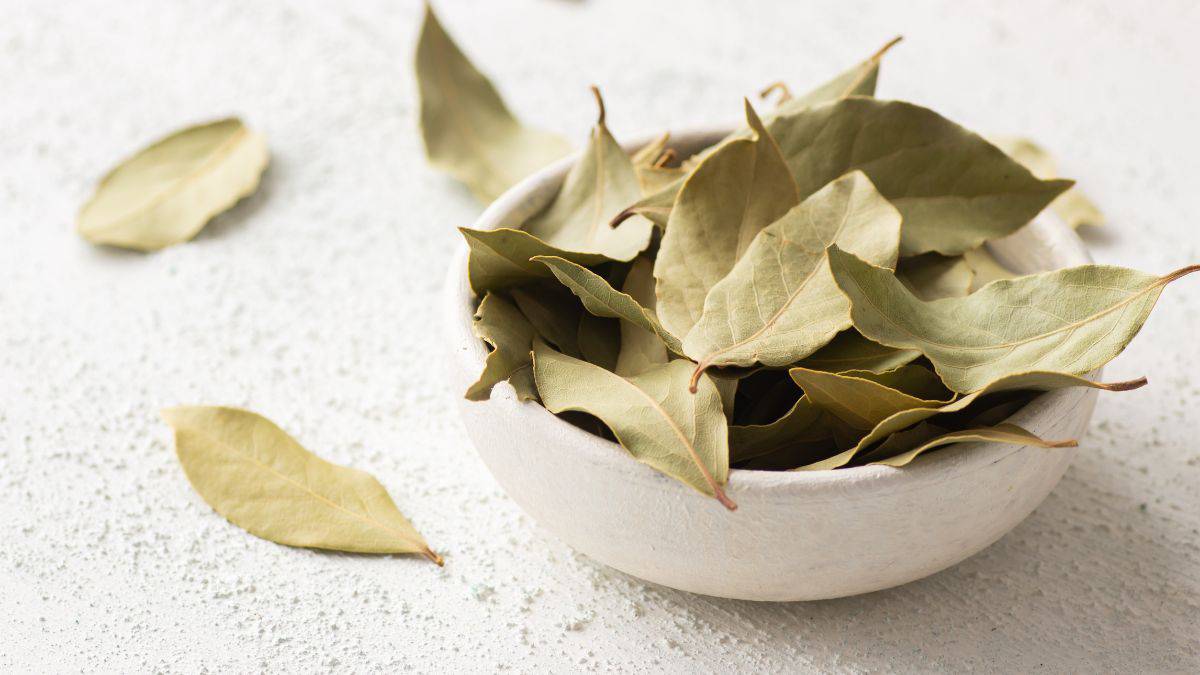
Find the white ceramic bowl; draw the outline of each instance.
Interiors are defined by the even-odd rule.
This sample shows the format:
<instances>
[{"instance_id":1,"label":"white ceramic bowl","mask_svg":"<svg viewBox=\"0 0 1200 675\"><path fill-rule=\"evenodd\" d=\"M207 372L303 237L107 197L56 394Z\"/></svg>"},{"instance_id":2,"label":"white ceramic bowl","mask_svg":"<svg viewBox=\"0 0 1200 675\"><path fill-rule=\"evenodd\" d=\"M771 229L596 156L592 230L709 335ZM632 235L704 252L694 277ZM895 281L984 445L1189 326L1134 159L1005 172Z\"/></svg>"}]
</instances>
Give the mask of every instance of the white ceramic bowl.
<instances>
[{"instance_id":1,"label":"white ceramic bowl","mask_svg":"<svg viewBox=\"0 0 1200 675\"><path fill-rule=\"evenodd\" d=\"M496 386L488 402L469 402L461 395L482 369L487 348L471 332L475 301L467 283L465 244L448 270L445 306L450 352L449 383L460 403L462 420L482 459L508 495L541 525L580 552L631 575L677 589L730 598L781 601L835 598L893 587L938 572L988 547L1030 514L1056 485L1074 457L1074 449L1044 449L985 443L962 444L934 451L905 468L874 466L815 472L731 471L726 491L740 507L732 513L716 502L634 460L617 445L558 419L537 403L519 403L507 382ZM1043 218L993 246L994 254L1013 269L1029 272L1090 262L1081 240L1062 223ZM1076 388L1043 394L1009 420L1044 438L1077 438L1083 433L1094 408L1097 390ZM494 201L474 228L516 227L550 200L574 157L542 170ZM685 156L725 136L725 129L678 134L671 143Z\"/></svg>"}]
</instances>

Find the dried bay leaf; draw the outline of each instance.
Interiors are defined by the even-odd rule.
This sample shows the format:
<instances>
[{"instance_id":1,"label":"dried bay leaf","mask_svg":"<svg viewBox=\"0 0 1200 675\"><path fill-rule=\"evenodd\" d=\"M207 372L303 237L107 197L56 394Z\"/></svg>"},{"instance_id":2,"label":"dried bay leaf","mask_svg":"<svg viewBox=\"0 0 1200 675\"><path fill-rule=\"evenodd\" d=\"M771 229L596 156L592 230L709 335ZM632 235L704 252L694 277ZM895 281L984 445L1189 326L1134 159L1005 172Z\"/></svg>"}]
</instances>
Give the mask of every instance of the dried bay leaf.
<instances>
[{"instance_id":1,"label":"dried bay leaf","mask_svg":"<svg viewBox=\"0 0 1200 675\"><path fill-rule=\"evenodd\" d=\"M883 57L890 49L901 41L903 37L897 36L866 59L805 94L796 98L788 97L779 104L770 116L771 120L777 116L791 114L815 105L844 98L848 96L874 96L877 82L880 64Z\"/></svg>"},{"instance_id":2,"label":"dried bay leaf","mask_svg":"<svg viewBox=\"0 0 1200 675\"><path fill-rule=\"evenodd\" d=\"M839 468L851 462L857 454L893 434L936 416L964 411L982 398L991 394L1013 391L1050 391L1072 387L1085 387L1108 391L1127 391L1139 388L1147 383L1145 378L1113 383L1100 383L1066 373L1045 371L1030 371L1007 376L988 383L982 389L943 405L936 405L901 410L882 420L852 447L834 456L799 468L799 470L823 470Z\"/></svg>"},{"instance_id":3,"label":"dried bay leaf","mask_svg":"<svg viewBox=\"0 0 1200 675\"><path fill-rule=\"evenodd\" d=\"M1080 374L1095 370L1120 353L1144 323L1163 287L1172 281L1200 269L1194 265L1161 277L1114 266L1088 265L994 282L968 296L925 302L912 295L889 270L871 265L833 246L828 253L835 282L850 299L854 328L870 339L892 347L922 351L950 389L970 394L1007 375L1038 369Z\"/></svg>"},{"instance_id":4,"label":"dried bay leaf","mask_svg":"<svg viewBox=\"0 0 1200 675\"><path fill-rule=\"evenodd\" d=\"M1057 177L1058 171L1057 164L1050 153L1028 138L1008 136L989 137L990 141L1015 160L1028 168L1035 176L1045 179ZM1051 203L1050 209L1066 222L1068 226L1074 229L1082 225L1099 226L1104 224L1105 218L1097 206L1077 187L1073 187Z\"/></svg>"},{"instance_id":5,"label":"dried bay leaf","mask_svg":"<svg viewBox=\"0 0 1200 675\"><path fill-rule=\"evenodd\" d=\"M174 429L177 455L191 484L212 509L251 534L283 545L363 553L418 553L441 566L442 561L396 507L383 486L373 476L356 469L334 465L310 453L285 432L265 418L247 411L222 407L191 406L166 409L161 414Z\"/></svg>"},{"instance_id":6,"label":"dried bay leaf","mask_svg":"<svg viewBox=\"0 0 1200 675\"><path fill-rule=\"evenodd\" d=\"M584 311L580 316L577 332L577 339L582 360L610 371L615 369L619 356L619 344L620 336L618 323L608 318L597 316Z\"/></svg>"},{"instance_id":7,"label":"dried bay leaf","mask_svg":"<svg viewBox=\"0 0 1200 675\"><path fill-rule=\"evenodd\" d=\"M691 368L687 360L672 361L627 379L594 365L560 354L539 341L534 342L534 370L539 392L547 409L555 413L571 410L585 412L600 418L610 428L624 448L636 459L716 499L731 510L737 507L725 494L723 488L728 476L728 433L720 395L709 377L702 379L694 396L687 391Z\"/></svg>"},{"instance_id":8,"label":"dried bay leaf","mask_svg":"<svg viewBox=\"0 0 1200 675\"><path fill-rule=\"evenodd\" d=\"M831 372L843 372L855 370L879 373L895 369L911 362L920 356L920 352L916 350L901 350L879 344L864 337L854 329L841 332L829 343L801 361L798 365L810 369Z\"/></svg>"},{"instance_id":9,"label":"dried bay leaf","mask_svg":"<svg viewBox=\"0 0 1200 675\"><path fill-rule=\"evenodd\" d=\"M115 167L100 181L94 194L79 212L76 228L82 237L93 243L144 251L153 251L189 240L197 234L212 217L226 210L256 189L269 160L267 148L262 136L251 131L238 118L228 118L183 129L156 142Z\"/></svg>"},{"instance_id":10,"label":"dried bay leaf","mask_svg":"<svg viewBox=\"0 0 1200 675\"><path fill-rule=\"evenodd\" d=\"M476 69L444 30L430 6L426 4L424 19L415 54L416 76L420 98L420 124L427 157L431 164L465 184L481 202L490 202L526 176L569 153L570 145L558 135L524 126L511 113L490 81Z\"/></svg>"},{"instance_id":11,"label":"dried bay leaf","mask_svg":"<svg viewBox=\"0 0 1200 675\"><path fill-rule=\"evenodd\" d=\"M518 308L500 296L488 292L476 310L473 328L476 335L492 347L492 351L487 355L484 368L478 380L467 389L466 398L470 400L487 400L495 383L508 380L516 391L519 400L537 400L537 392L533 378L530 352L535 329Z\"/></svg>"},{"instance_id":12,"label":"dried bay leaf","mask_svg":"<svg viewBox=\"0 0 1200 675\"><path fill-rule=\"evenodd\" d=\"M599 109L597 122L592 130L586 150L568 173L557 195L545 209L526 223L523 229L547 244L564 250L602 254L611 259L623 261L631 260L649 245L653 227L651 222L643 218L633 217L612 228L609 221L642 196L641 187L631 159L614 139L605 124L605 108L598 89L591 87Z\"/></svg>"},{"instance_id":13,"label":"dried bay leaf","mask_svg":"<svg viewBox=\"0 0 1200 675\"><path fill-rule=\"evenodd\" d=\"M825 248L834 243L853 250L876 263L890 267L896 264L901 228L901 215L877 192L863 173L855 171L830 183L760 231L727 275L712 287L704 301L703 314L684 340L684 352L698 362L697 374L711 366L749 366L757 364L778 367L789 365L823 347L838 333L850 327L850 305L830 275Z\"/></svg>"},{"instance_id":14,"label":"dried bay leaf","mask_svg":"<svg viewBox=\"0 0 1200 675\"><path fill-rule=\"evenodd\" d=\"M471 288L478 296L488 291L505 289L553 276L547 268L531 259L537 256L554 256L570 260L581 265L592 266L606 262L608 258L601 254L563 250L549 245L525 231L506 228L491 230L476 230L468 228L458 228L469 246L468 261L468 276Z\"/></svg>"},{"instance_id":15,"label":"dried bay leaf","mask_svg":"<svg viewBox=\"0 0 1200 675\"><path fill-rule=\"evenodd\" d=\"M906 287L922 300L934 300L946 297L961 297L970 293L973 285L975 274L972 268L962 256L947 257L936 253L928 253L902 260L897 267L897 276Z\"/></svg>"},{"instance_id":16,"label":"dried bay leaf","mask_svg":"<svg viewBox=\"0 0 1200 675\"><path fill-rule=\"evenodd\" d=\"M655 332L632 321L620 321L620 349L615 370L618 375L627 376L637 375L653 367L667 363L671 359L665 341ZM656 300L654 291L653 262L645 257L639 257L632 263L621 290L643 309L642 318L658 320L655 312Z\"/></svg>"},{"instance_id":17,"label":"dried bay leaf","mask_svg":"<svg viewBox=\"0 0 1200 675\"><path fill-rule=\"evenodd\" d=\"M555 282L543 282L536 285L511 289L508 293L524 316L535 329L536 334L562 352L577 358L583 357L578 343L580 319L583 312L582 307L575 296Z\"/></svg>"},{"instance_id":18,"label":"dried bay leaf","mask_svg":"<svg viewBox=\"0 0 1200 675\"><path fill-rule=\"evenodd\" d=\"M955 256L990 239L1009 234L1025 224L1073 183L1066 180L1040 180L984 139L928 109L904 102L851 97L777 117L768 125L798 183L802 197L810 195L834 179L856 168L865 172L877 188L903 215L902 257L932 251Z\"/></svg>"},{"instance_id":19,"label":"dried bay leaf","mask_svg":"<svg viewBox=\"0 0 1200 675\"><path fill-rule=\"evenodd\" d=\"M751 106L746 101L745 112L754 137L730 140L703 160L684 182L672 208L655 264L654 274L657 280L658 312L663 325L674 335L686 335L702 314L705 297L710 289L729 272L760 231L800 202L795 185L777 145L764 128Z\"/></svg>"},{"instance_id":20,"label":"dried bay leaf","mask_svg":"<svg viewBox=\"0 0 1200 675\"><path fill-rule=\"evenodd\" d=\"M897 452L905 445L912 444L913 438L906 438L901 442L888 446L887 441L876 450L863 456L863 461L868 463L898 467L906 466L924 452L946 445L967 442L988 442L1047 448L1077 447L1078 443L1074 440L1060 440L1050 441L1044 440L1017 425L1003 423L992 427L983 427L950 432L922 441L907 449Z\"/></svg>"},{"instance_id":21,"label":"dried bay leaf","mask_svg":"<svg viewBox=\"0 0 1200 675\"><path fill-rule=\"evenodd\" d=\"M812 404L808 398L802 396L781 418L767 424L733 425L729 427L730 462L735 464L789 449L810 456L813 462L834 446L833 436L823 409ZM804 463L802 459L796 463Z\"/></svg>"},{"instance_id":22,"label":"dried bay leaf","mask_svg":"<svg viewBox=\"0 0 1200 675\"><path fill-rule=\"evenodd\" d=\"M1019 276L1002 265L990 252L985 245L962 253L962 260L972 269L972 279L969 289L969 293L973 293L987 284L1000 279L1010 279Z\"/></svg>"},{"instance_id":23,"label":"dried bay leaf","mask_svg":"<svg viewBox=\"0 0 1200 675\"><path fill-rule=\"evenodd\" d=\"M604 278L580 265L556 256L540 256L533 259L544 265L581 300L588 311L597 316L621 319L656 335L671 352L682 355L682 347L678 338L664 328L653 310L647 308L625 293L615 290Z\"/></svg>"},{"instance_id":24,"label":"dried bay leaf","mask_svg":"<svg viewBox=\"0 0 1200 675\"><path fill-rule=\"evenodd\" d=\"M789 370L789 374L805 393L805 397L816 407L827 411L856 429L868 431L876 427L879 423L901 411L917 408L937 407L949 402L954 395L937 398L936 376L931 379L921 374L924 369L913 366L905 366L869 380L866 373L840 374L795 367ZM906 388L932 397L927 399L906 392Z\"/></svg>"}]
</instances>

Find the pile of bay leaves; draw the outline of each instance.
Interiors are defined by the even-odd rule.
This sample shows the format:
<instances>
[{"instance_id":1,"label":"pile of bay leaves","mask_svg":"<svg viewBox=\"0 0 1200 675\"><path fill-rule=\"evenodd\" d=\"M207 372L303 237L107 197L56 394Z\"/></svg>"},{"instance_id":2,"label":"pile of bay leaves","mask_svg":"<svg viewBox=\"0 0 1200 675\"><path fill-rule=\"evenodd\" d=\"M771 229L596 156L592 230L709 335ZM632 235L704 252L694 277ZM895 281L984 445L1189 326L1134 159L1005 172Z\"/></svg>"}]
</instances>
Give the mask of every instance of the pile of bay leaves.
<instances>
[{"instance_id":1,"label":"pile of bay leaves","mask_svg":"<svg viewBox=\"0 0 1200 675\"><path fill-rule=\"evenodd\" d=\"M1199 268L1193 266L1162 277L1100 264L1017 277L987 253L986 242L1013 233L1049 206L1071 224L1099 224L1099 213L1067 180L1057 179L1040 150L1024 141L990 142L921 105L872 97L884 49L802 97L788 94L762 118L745 102L745 126L694 156L678 157L667 134L629 155L606 129L604 104L595 88L599 118L555 197L518 229L461 230L469 246L469 283L479 298L474 329L491 350L468 399L486 399L494 384L507 380L520 396L622 445L633 457L735 508L722 489L731 468L786 470L833 469L875 463L901 467L929 449L968 440L1051 447L1075 444L1070 440L1044 440L1004 420L1039 392L1074 386L1127 391L1146 380L1101 384L1085 377L1117 355L1138 332L1165 284ZM416 54L423 132L429 159L488 201L539 167L570 152L568 144L553 134L522 126L428 11Z\"/></svg>"}]
</instances>

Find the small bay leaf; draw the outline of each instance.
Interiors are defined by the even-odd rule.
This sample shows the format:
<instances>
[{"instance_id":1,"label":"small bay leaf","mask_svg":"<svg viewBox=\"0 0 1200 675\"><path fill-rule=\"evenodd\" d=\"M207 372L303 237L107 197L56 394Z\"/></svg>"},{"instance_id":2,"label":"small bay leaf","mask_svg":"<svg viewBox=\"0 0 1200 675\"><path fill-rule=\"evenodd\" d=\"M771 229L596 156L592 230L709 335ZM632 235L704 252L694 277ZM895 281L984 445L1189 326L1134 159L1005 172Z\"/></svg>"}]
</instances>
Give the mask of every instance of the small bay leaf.
<instances>
[{"instance_id":1,"label":"small bay leaf","mask_svg":"<svg viewBox=\"0 0 1200 675\"><path fill-rule=\"evenodd\" d=\"M268 163L268 152L263 137L249 130L238 118L228 118L183 129L156 142L115 167L98 184L95 193L80 211L77 223L78 234L93 243L144 251L153 251L189 240L197 234L212 217L228 209L255 190Z\"/></svg>"},{"instance_id":2,"label":"small bay leaf","mask_svg":"<svg viewBox=\"0 0 1200 675\"><path fill-rule=\"evenodd\" d=\"M657 280L658 312L663 325L674 335L686 335L702 314L705 297L710 289L728 273L760 231L783 215L800 201L792 178L775 142L766 131L751 106L745 102L745 113L755 136L729 141L703 160L684 182L672 209L656 260L654 273Z\"/></svg>"},{"instance_id":3,"label":"small bay leaf","mask_svg":"<svg viewBox=\"0 0 1200 675\"><path fill-rule=\"evenodd\" d=\"M174 429L177 455L191 484L212 509L251 534L283 545L363 553L418 553L441 566L442 561L396 507L384 487L373 476L356 469L334 465L310 453L285 432L265 418L247 411L222 407L191 406L166 409L161 414Z\"/></svg>"},{"instance_id":4,"label":"small bay leaf","mask_svg":"<svg viewBox=\"0 0 1200 675\"><path fill-rule=\"evenodd\" d=\"M508 380L516 391L519 400L537 400L537 394L532 372L530 352L535 329L518 308L502 297L488 293L477 308L473 328L476 335L492 347L492 351L487 355L484 368L478 380L467 389L466 398L470 400L487 400L495 383Z\"/></svg>"},{"instance_id":5,"label":"small bay leaf","mask_svg":"<svg viewBox=\"0 0 1200 675\"><path fill-rule=\"evenodd\" d=\"M969 294L973 285L975 274L972 268L962 256L947 257L936 253L928 253L902 260L897 267L897 276L906 287L922 300L934 300L947 297L960 297Z\"/></svg>"},{"instance_id":6,"label":"small bay leaf","mask_svg":"<svg viewBox=\"0 0 1200 675\"><path fill-rule=\"evenodd\" d=\"M689 394L687 390L691 367L689 362L679 359L628 378L621 377L595 365L560 354L539 341L534 341L534 375L543 401L550 412L581 411L598 417L610 428L622 446L636 459L716 499L732 511L736 506L725 494L723 488L728 476L728 433L720 395L710 379L706 377L700 383L697 395Z\"/></svg>"},{"instance_id":7,"label":"small bay leaf","mask_svg":"<svg viewBox=\"0 0 1200 675\"><path fill-rule=\"evenodd\" d=\"M850 327L850 306L829 272L825 248L835 242L883 266L895 266L901 231L901 215L877 192L863 173L855 171L830 183L760 231L725 278L713 285L704 301L702 316L684 339L684 352L698 362L697 374L711 366L749 366L757 364L776 367L790 365L828 343L839 332Z\"/></svg>"},{"instance_id":8,"label":"small bay leaf","mask_svg":"<svg viewBox=\"0 0 1200 675\"><path fill-rule=\"evenodd\" d=\"M558 135L524 126L512 114L491 82L475 68L445 31L427 3L414 61L420 100L420 124L427 157L432 165L461 181L483 202L490 202L526 176L569 153L570 145Z\"/></svg>"},{"instance_id":9,"label":"small bay leaf","mask_svg":"<svg viewBox=\"0 0 1200 675\"><path fill-rule=\"evenodd\" d=\"M992 427L982 427L949 432L921 442L910 448L898 452L900 444L885 448L887 442L879 448L879 452L869 453L863 457L863 461L868 463L898 467L906 466L924 452L946 445L967 442L990 442L1046 448L1076 447L1078 443L1074 440L1063 440L1047 441L1014 424L1003 423ZM911 443L911 439L905 439L904 444Z\"/></svg>"},{"instance_id":10,"label":"small bay leaf","mask_svg":"<svg viewBox=\"0 0 1200 675\"><path fill-rule=\"evenodd\" d=\"M973 392L1007 375L1038 369L1084 374L1100 367L1119 354L1142 326L1165 284L1199 270L1200 266L1187 267L1161 277L1114 266L1088 265L995 282L966 297L924 302L912 295L890 270L872 265L833 246L828 253L835 282L850 299L854 328L870 339L892 347L920 350L931 362L948 387L963 394Z\"/></svg>"},{"instance_id":11,"label":"small bay leaf","mask_svg":"<svg viewBox=\"0 0 1200 675\"><path fill-rule=\"evenodd\" d=\"M1066 180L1040 180L1004 153L975 134L925 108L903 102L851 97L777 117L768 125L798 183L801 197L806 197L846 172L859 168L904 217L901 256L933 251L952 256L1020 228L1073 183Z\"/></svg>"}]
</instances>

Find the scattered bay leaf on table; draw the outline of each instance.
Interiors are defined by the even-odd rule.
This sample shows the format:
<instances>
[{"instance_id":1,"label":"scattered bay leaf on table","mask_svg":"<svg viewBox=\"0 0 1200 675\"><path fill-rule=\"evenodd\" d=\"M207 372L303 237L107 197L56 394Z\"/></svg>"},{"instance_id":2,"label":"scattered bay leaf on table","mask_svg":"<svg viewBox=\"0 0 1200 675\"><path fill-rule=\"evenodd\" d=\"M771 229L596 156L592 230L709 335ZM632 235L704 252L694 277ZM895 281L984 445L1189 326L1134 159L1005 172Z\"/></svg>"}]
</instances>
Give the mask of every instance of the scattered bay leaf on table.
<instances>
[{"instance_id":1,"label":"scattered bay leaf on table","mask_svg":"<svg viewBox=\"0 0 1200 675\"><path fill-rule=\"evenodd\" d=\"M620 321L620 349L615 370L618 375L627 376L637 375L653 367L667 363L671 359L664 339L651 328L644 327L636 321ZM656 302L652 260L641 256L632 263L621 290L643 309L642 316L649 323L651 319L657 322L655 311Z\"/></svg>"},{"instance_id":2,"label":"scattered bay leaf on table","mask_svg":"<svg viewBox=\"0 0 1200 675\"><path fill-rule=\"evenodd\" d=\"M535 329L518 308L502 297L489 292L477 307L473 329L476 335L492 347L486 358L484 368L478 380L467 389L466 398L470 400L487 400L495 383L508 380L516 391L519 400L537 400L537 394L532 372L530 352Z\"/></svg>"},{"instance_id":3,"label":"scattered bay leaf on table","mask_svg":"<svg viewBox=\"0 0 1200 675\"><path fill-rule=\"evenodd\" d=\"M543 264L582 301L587 310L596 316L621 319L656 335L672 353L682 354L682 347L678 338L663 327L654 311L641 304L625 293L616 290L601 276L582 266L556 256L537 256L534 261Z\"/></svg>"},{"instance_id":4,"label":"scattered bay leaf on table","mask_svg":"<svg viewBox=\"0 0 1200 675\"><path fill-rule=\"evenodd\" d=\"M850 96L874 97L881 60L886 52L901 41L901 37L897 36L882 47L869 57L814 89L800 96L783 100L768 117L768 121L777 116L791 114L818 104L841 99Z\"/></svg>"},{"instance_id":5,"label":"scattered bay leaf on table","mask_svg":"<svg viewBox=\"0 0 1200 675\"><path fill-rule=\"evenodd\" d=\"M1045 179L1057 177L1058 169L1055 161L1051 154L1028 138L1008 136L989 137L990 141L1015 160L1027 167L1035 176ZM1065 221L1073 229L1082 225L1099 226L1104 224L1105 218L1097 206L1077 187L1073 187L1051 203L1050 209Z\"/></svg>"},{"instance_id":6,"label":"scattered bay leaf on table","mask_svg":"<svg viewBox=\"0 0 1200 675\"><path fill-rule=\"evenodd\" d=\"M925 388L925 384L917 380L922 369L914 366L905 366L895 372L884 382L870 380L861 372L854 375L832 373L796 367L789 370L791 376L804 392L806 397L814 406L827 411L857 429L868 431L876 427L880 422L901 411L917 408L937 407L949 402L954 396L949 394L946 398L922 398L904 392L905 384Z\"/></svg>"},{"instance_id":7,"label":"scattered bay leaf on table","mask_svg":"<svg viewBox=\"0 0 1200 675\"><path fill-rule=\"evenodd\" d=\"M786 366L818 350L851 324L849 303L830 275L824 248L835 243L889 268L896 264L901 228L901 215L877 192L863 172L855 171L830 183L760 231L730 271L707 294L699 320L684 339L684 352L698 362L697 374L711 366Z\"/></svg>"},{"instance_id":8,"label":"scattered bay leaf on table","mask_svg":"<svg viewBox=\"0 0 1200 675\"><path fill-rule=\"evenodd\" d=\"M798 365L810 369L831 372L844 372L854 370L866 371L878 373L892 370L911 362L920 356L920 352L916 350L901 350L885 346L867 339L852 329L840 333L829 343L798 363Z\"/></svg>"},{"instance_id":9,"label":"scattered bay leaf on table","mask_svg":"<svg viewBox=\"0 0 1200 675\"><path fill-rule=\"evenodd\" d=\"M925 302L912 295L890 270L874 266L833 246L828 253L835 282L850 299L854 327L866 337L892 347L920 350L931 362L948 387L962 393L971 393L1006 375L1038 369L1080 374L1092 371L1115 357L1139 331L1166 283L1200 270L1200 266L1187 267L1161 277L1114 266L1088 265L995 282L968 296Z\"/></svg>"},{"instance_id":10,"label":"scattered bay leaf on table","mask_svg":"<svg viewBox=\"0 0 1200 675\"><path fill-rule=\"evenodd\" d=\"M903 215L902 257L932 251L954 256L981 244L985 240L1009 234L1025 224L1073 183L1067 180L1040 180L1004 153L975 134L925 108L903 102L851 97L777 117L768 125L799 185L801 197L810 195L834 179L855 168L864 171L878 189Z\"/></svg>"},{"instance_id":11,"label":"scattered bay leaf on table","mask_svg":"<svg viewBox=\"0 0 1200 675\"><path fill-rule=\"evenodd\" d=\"M420 125L427 156L431 164L462 182L483 202L490 202L526 176L570 152L570 145L558 135L523 126L509 110L493 85L466 57L445 31L427 3L415 57L416 76L420 98Z\"/></svg>"},{"instance_id":12,"label":"scattered bay leaf on table","mask_svg":"<svg viewBox=\"0 0 1200 675\"><path fill-rule=\"evenodd\" d=\"M1019 276L1005 267L993 256L985 245L967 251L962 254L962 259L971 269L973 274L969 290L970 294L995 280L1010 279Z\"/></svg>"},{"instance_id":13,"label":"scattered bay leaf on table","mask_svg":"<svg viewBox=\"0 0 1200 675\"><path fill-rule=\"evenodd\" d=\"M796 187L777 145L764 128L750 104L745 102L747 121L756 134L752 137L732 140L707 157L686 179L672 209L655 264L654 274L657 280L658 312L663 325L674 335L685 336L700 317L708 291L729 272L760 231L800 202Z\"/></svg>"},{"instance_id":14,"label":"scattered bay leaf on table","mask_svg":"<svg viewBox=\"0 0 1200 675\"><path fill-rule=\"evenodd\" d=\"M1072 387L1085 387L1108 391L1127 391L1139 388L1147 383L1145 378L1113 383L1099 383L1071 374L1047 371L1030 371L1006 376L988 383L976 392L959 398L947 404L901 410L881 421L853 447L824 460L801 467L797 470L819 470L834 469L845 465L854 459L858 453L883 440L892 434L939 415L964 411L987 395L1011 391L1050 391Z\"/></svg>"},{"instance_id":15,"label":"scattered bay leaf on table","mask_svg":"<svg viewBox=\"0 0 1200 675\"><path fill-rule=\"evenodd\" d=\"M967 442L990 442L1046 448L1076 447L1078 443L1074 440L1044 440L1021 427L1013 424L1003 423L992 427L983 427L949 432L923 442L901 452L896 452L897 447L885 448L881 445L878 452L867 453L862 460L869 463L898 467L906 466L924 452L946 445Z\"/></svg>"},{"instance_id":16,"label":"scattered bay leaf on table","mask_svg":"<svg viewBox=\"0 0 1200 675\"><path fill-rule=\"evenodd\" d=\"M644 218L634 217L613 228L609 222L626 207L642 197L641 188L631 160L606 128L604 103L597 89L592 87L599 110L597 122L591 132L586 149L568 173L561 188L548 207L525 223L523 229L548 244L565 250L602 254L614 260L629 261L649 245L653 224Z\"/></svg>"},{"instance_id":17,"label":"scattered bay leaf on table","mask_svg":"<svg viewBox=\"0 0 1200 675\"><path fill-rule=\"evenodd\" d=\"M189 240L197 234L212 217L228 209L255 190L268 163L268 152L262 136L249 130L238 118L228 118L183 129L156 142L115 167L100 181L94 194L81 210L77 222L78 233L89 242L143 251L152 251Z\"/></svg>"},{"instance_id":18,"label":"scattered bay leaf on table","mask_svg":"<svg viewBox=\"0 0 1200 675\"><path fill-rule=\"evenodd\" d=\"M971 291L975 275L970 265L961 256L947 257L933 252L901 260L897 267L897 276L906 287L922 300L934 300L947 297L959 297L967 295Z\"/></svg>"},{"instance_id":19,"label":"scattered bay leaf on table","mask_svg":"<svg viewBox=\"0 0 1200 675\"><path fill-rule=\"evenodd\" d=\"M478 230L467 228L458 228L469 246L468 261L468 277L471 288L478 296L489 290L500 290L528 283L538 279L551 278L553 274L543 265L531 260L534 256L556 256L584 265L597 265L609 260L603 254L568 251L551 246L525 231L506 228L491 230Z\"/></svg>"},{"instance_id":20,"label":"scattered bay leaf on table","mask_svg":"<svg viewBox=\"0 0 1200 675\"><path fill-rule=\"evenodd\" d=\"M417 553L440 565L442 561L396 507L385 488L372 476L362 471L332 464L314 455L266 418L248 411L223 407L194 406L165 409L161 414L174 429L177 455L191 484L214 510L242 529L267 540L286 545L362 553Z\"/></svg>"},{"instance_id":21,"label":"scattered bay leaf on table","mask_svg":"<svg viewBox=\"0 0 1200 675\"><path fill-rule=\"evenodd\" d=\"M570 410L585 412L604 420L626 450L636 459L718 500L731 510L737 507L725 494L723 488L728 476L728 433L719 393L708 377L701 381L697 395L687 391L691 367L686 360L673 361L628 378L619 376L595 365L560 354L539 341L534 342L534 369L538 388L545 406L554 413Z\"/></svg>"}]
</instances>

